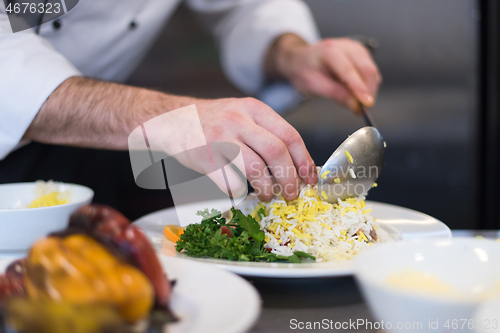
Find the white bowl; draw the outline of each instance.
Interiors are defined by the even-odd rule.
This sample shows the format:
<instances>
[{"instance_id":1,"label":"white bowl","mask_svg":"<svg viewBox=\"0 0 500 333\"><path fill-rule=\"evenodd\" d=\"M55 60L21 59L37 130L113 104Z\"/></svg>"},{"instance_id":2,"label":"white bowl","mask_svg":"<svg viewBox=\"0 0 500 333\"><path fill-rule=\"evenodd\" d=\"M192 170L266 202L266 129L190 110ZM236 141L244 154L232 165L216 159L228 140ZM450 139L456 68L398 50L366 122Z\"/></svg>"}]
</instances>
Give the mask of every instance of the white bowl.
<instances>
[{"instance_id":1,"label":"white bowl","mask_svg":"<svg viewBox=\"0 0 500 333\"><path fill-rule=\"evenodd\" d=\"M0 252L19 252L26 251L37 240L44 237L49 233L63 229L67 227L70 215L77 209L82 206L91 202L94 192L89 188L80 185L60 183L58 191L70 191L71 195L70 203L51 207L18 209L13 209L13 207L19 207L28 204L35 199L35 183L18 183L16 184L4 184L0 185Z\"/></svg>"},{"instance_id":2,"label":"white bowl","mask_svg":"<svg viewBox=\"0 0 500 333\"><path fill-rule=\"evenodd\" d=\"M386 330L392 332L472 332L475 326L463 321L473 320L475 312L487 291L491 295L498 291L500 280L500 243L482 239L464 238L437 240L418 240L381 245L358 256L355 261L355 277L370 308L378 322L384 321ZM441 296L398 288L387 283L387 277L405 272L421 272L429 274L453 289L456 293L449 296Z\"/></svg>"}]
</instances>

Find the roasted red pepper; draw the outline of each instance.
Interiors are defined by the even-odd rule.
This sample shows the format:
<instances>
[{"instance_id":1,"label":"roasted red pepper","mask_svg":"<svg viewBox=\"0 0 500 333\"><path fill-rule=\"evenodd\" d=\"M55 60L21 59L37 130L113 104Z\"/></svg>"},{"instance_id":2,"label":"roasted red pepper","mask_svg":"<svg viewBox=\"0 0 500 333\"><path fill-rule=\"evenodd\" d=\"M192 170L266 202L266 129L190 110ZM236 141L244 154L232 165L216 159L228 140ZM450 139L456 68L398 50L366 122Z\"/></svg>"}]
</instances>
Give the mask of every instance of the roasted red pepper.
<instances>
[{"instance_id":1,"label":"roasted red pepper","mask_svg":"<svg viewBox=\"0 0 500 333\"><path fill-rule=\"evenodd\" d=\"M116 210L110 207L102 205L93 204L91 205L87 205L80 208L71 215L69 223L69 227L80 228L94 231L99 234L112 235L118 234L132 223L122 214Z\"/></svg>"},{"instance_id":2,"label":"roasted red pepper","mask_svg":"<svg viewBox=\"0 0 500 333\"><path fill-rule=\"evenodd\" d=\"M224 234L229 235L227 236L231 238L232 236L230 229L226 226L222 226L221 229L221 234Z\"/></svg>"},{"instance_id":3,"label":"roasted red pepper","mask_svg":"<svg viewBox=\"0 0 500 333\"><path fill-rule=\"evenodd\" d=\"M25 259L21 259L15 261L8 266L4 275L0 275L0 302L1 302L8 298L13 296L24 297L26 293L23 277L25 270Z\"/></svg>"},{"instance_id":4,"label":"roasted red pepper","mask_svg":"<svg viewBox=\"0 0 500 333\"><path fill-rule=\"evenodd\" d=\"M74 212L70 219L69 228L59 233L53 234L54 237L64 238L74 234L82 233L94 238L105 245L112 247L114 252L119 252L120 256L126 258L144 273L155 290L155 305L160 308L167 309L171 291L171 286L162 268L154 249L147 238L138 227L134 226L127 218L113 208L101 205L86 205ZM8 267L5 275L0 275L0 301L11 296L25 296L26 292L23 277L25 273L25 260L20 260L15 262Z\"/></svg>"}]
</instances>

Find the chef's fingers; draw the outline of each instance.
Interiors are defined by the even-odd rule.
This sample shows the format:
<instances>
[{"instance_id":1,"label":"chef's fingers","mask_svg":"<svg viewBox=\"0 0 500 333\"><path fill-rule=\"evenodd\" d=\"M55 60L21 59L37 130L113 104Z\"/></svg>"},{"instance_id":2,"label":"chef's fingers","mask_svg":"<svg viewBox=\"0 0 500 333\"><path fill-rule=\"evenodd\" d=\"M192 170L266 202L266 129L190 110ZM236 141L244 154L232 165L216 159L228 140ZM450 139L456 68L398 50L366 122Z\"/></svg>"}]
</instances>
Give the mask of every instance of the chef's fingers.
<instances>
[{"instance_id":1,"label":"chef's fingers","mask_svg":"<svg viewBox=\"0 0 500 333\"><path fill-rule=\"evenodd\" d=\"M241 188L233 189L231 186L233 197L238 198L247 193L247 181L249 177L247 175L247 169L250 169L245 166L245 161L243 157L243 150L240 146L245 146L244 149L249 149L247 146L240 142L234 141L235 142L213 143L212 146L219 147L217 152L224 156L226 167L225 165L226 170L230 170L230 172L235 172L231 174L238 177L244 183Z\"/></svg>"},{"instance_id":2,"label":"chef's fingers","mask_svg":"<svg viewBox=\"0 0 500 333\"><path fill-rule=\"evenodd\" d=\"M360 43L354 41L350 47L346 51L347 56L351 60L355 67L357 71L361 76L366 84L371 94L374 99L377 95L378 89L382 81L382 77L377 66L374 61L369 51Z\"/></svg>"},{"instance_id":3,"label":"chef's fingers","mask_svg":"<svg viewBox=\"0 0 500 333\"><path fill-rule=\"evenodd\" d=\"M265 108L254 110L253 114L256 124L273 134L275 137L266 136L272 141L267 143L268 147L282 153L282 157L290 156L298 175L305 184L313 184L317 183L317 172L315 164L306 147L303 140L297 130L292 126L278 114L270 108L266 106ZM263 158L267 161L264 155Z\"/></svg>"},{"instance_id":4,"label":"chef's fingers","mask_svg":"<svg viewBox=\"0 0 500 333\"><path fill-rule=\"evenodd\" d=\"M268 201L272 199L273 193L273 182L270 174L266 164L262 158L252 149L245 144L241 143L239 144L245 165L245 168L244 166L246 177L254 189L259 199L263 201Z\"/></svg>"},{"instance_id":5,"label":"chef's fingers","mask_svg":"<svg viewBox=\"0 0 500 333\"><path fill-rule=\"evenodd\" d=\"M325 50L323 60L326 66L331 72L334 78L339 82L356 97L356 99L368 107L372 106L374 102L374 99L368 87L354 65L350 58L348 58L343 49L331 47Z\"/></svg>"},{"instance_id":6,"label":"chef's fingers","mask_svg":"<svg viewBox=\"0 0 500 333\"><path fill-rule=\"evenodd\" d=\"M230 196L234 198L238 198L244 195L246 191L246 180L241 178L239 174L238 174L229 164L225 166L208 174L208 177L225 193Z\"/></svg>"},{"instance_id":7,"label":"chef's fingers","mask_svg":"<svg viewBox=\"0 0 500 333\"><path fill-rule=\"evenodd\" d=\"M242 133L244 142L258 154L260 155L265 162L279 187L281 193L285 199L290 200L295 199L298 194L298 182L297 171L287 148L284 142L276 136L262 127L255 125L255 127L251 132Z\"/></svg>"},{"instance_id":8,"label":"chef's fingers","mask_svg":"<svg viewBox=\"0 0 500 333\"><path fill-rule=\"evenodd\" d=\"M313 72L306 78L307 82L306 83L309 90L312 94L332 99L356 113L360 113L359 105L358 101L349 90L330 76L328 76L320 72Z\"/></svg>"}]
</instances>

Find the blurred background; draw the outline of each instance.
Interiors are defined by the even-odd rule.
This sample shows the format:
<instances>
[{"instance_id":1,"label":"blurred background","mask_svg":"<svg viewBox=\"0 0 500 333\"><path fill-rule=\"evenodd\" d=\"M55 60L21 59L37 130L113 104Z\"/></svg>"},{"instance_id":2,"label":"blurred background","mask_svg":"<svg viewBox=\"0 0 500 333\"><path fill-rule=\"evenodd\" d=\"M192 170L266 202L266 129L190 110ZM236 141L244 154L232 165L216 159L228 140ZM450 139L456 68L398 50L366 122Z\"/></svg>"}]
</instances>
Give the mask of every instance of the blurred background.
<instances>
[{"instance_id":1,"label":"blurred background","mask_svg":"<svg viewBox=\"0 0 500 333\"><path fill-rule=\"evenodd\" d=\"M471 0L307 0L323 37L363 35L375 38L380 42L374 57L381 70L384 80L376 106L370 111L387 143L386 164L377 187L370 192L369 199L400 205L421 211L442 220L451 228L481 228L480 188L477 184L479 147L478 130L479 29L479 2ZM26 170L22 179L7 179L11 181L33 181L39 179L52 179L79 183L92 187L96 192L95 201L112 205L133 219L150 212L173 205L168 192L144 190L135 187L127 152L106 152L64 147L49 147L39 144L32 144L11 154L10 159L23 159ZM210 35L204 31L196 16L185 6L181 5L148 55L127 83L173 93L212 98L244 96L224 78L219 62L217 49ZM285 119L298 129L317 165L322 165L337 146L350 134L364 125L362 120L329 100L311 99L285 115ZM7 161L0 162L0 167L7 171L16 165Z\"/></svg>"}]
</instances>

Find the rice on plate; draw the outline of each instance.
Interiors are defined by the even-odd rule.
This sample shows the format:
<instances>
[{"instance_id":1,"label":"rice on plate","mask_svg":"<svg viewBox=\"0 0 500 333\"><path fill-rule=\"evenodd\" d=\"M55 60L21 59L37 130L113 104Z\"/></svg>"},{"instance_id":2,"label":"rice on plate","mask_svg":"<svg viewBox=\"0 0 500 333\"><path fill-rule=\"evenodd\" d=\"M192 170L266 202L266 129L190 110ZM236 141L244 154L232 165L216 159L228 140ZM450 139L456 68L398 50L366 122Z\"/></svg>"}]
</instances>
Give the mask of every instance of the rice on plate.
<instances>
[{"instance_id":1,"label":"rice on plate","mask_svg":"<svg viewBox=\"0 0 500 333\"><path fill-rule=\"evenodd\" d=\"M261 228L265 233L265 248L278 255L291 256L296 251L306 252L316 257L317 262L350 260L359 253L371 247L375 243L384 243L394 240L398 235L391 235L379 227L371 213L372 209L366 206L365 197L351 198L332 204L322 200L319 195L317 185L312 186L301 184L298 199L287 201L279 194L268 202L259 201L255 195L239 207L244 214L249 214L259 222Z\"/></svg>"}]
</instances>

